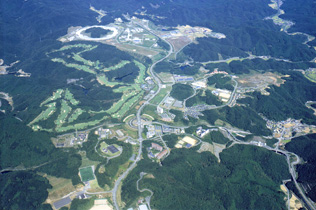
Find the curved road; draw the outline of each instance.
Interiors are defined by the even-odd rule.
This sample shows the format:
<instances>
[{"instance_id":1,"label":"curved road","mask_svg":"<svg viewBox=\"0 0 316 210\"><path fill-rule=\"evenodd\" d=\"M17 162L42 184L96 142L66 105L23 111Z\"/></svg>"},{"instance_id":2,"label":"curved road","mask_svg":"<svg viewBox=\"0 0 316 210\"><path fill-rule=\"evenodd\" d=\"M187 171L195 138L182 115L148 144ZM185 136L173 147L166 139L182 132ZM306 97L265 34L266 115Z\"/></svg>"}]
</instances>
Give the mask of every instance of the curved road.
<instances>
[{"instance_id":1,"label":"curved road","mask_svg":"<svg viewBox=\"0 0 316 210\"><path fill-rule=\"evenodd\" d=\"M301 160L299 156L294 153L278 149L279 148L272 148L268 146L263 146L263 148L268 149L268 150L277 152L277 153L285 155L289 167L289 171L291 175L295 185L302 197L304 201L307 205L309 209L316 210L315 204L306 196L304 191L302 189L298 183L296 179L297 178L296 176L295 165L300 164L301 162ZM223 127L222 128L234 139L234 143L236 144L255 145L248 142L244 142L239 140L233 135L230 132L227 128ZM292 155L296 157L296 160L293 162L291 162L290 157Z\"/></svg>"},{"instance_id":2,"label":"curved road","mask_svg":"<svg viewBox=\"0 0 316 210\"><path fill-rule=\"evenodd\" d=\"M148 205L149 209L151 209L150 206L150 200L154 193L149 189L145 188L143 189L139 189L139 181L141 181L141 180L146 173L145 172L141 172L140 174L140 178L137 180L136 185L137 189L139 192L143 192L148 191L151 195L145 198Z\"/></svg>"},{"instance_id":3,"label":"curved road","mask_svg":"<svg viewBox=\"0 0 316 210\"><path fill-rule=\"evenodd\" d=\"M173 52L173 48L171 44L167 41L158 36L157 34L145 28L141 25L136 23L137 25L141 27L145 30L156 36L167 43L170 47L168 54L164 57L157 61L152 64L150 68L150 72L152 76L155 80L158 86L158 90L139 108L137 112L138 130L139 149L138 154L135 160L123 174L116 180L112 193L113 202L116 210L119 210L119 206L117 202L117 191L123 179L125 179L128 174L136 167L138 161L140 161L142 153L142 143L143 139L142 136L141 115L142 110L149 102L151 100L160 92L161 88L161 83L160 79L156 76L153 70L155 66L155 65L169 57Z\"/></svg>"}]
</instances>

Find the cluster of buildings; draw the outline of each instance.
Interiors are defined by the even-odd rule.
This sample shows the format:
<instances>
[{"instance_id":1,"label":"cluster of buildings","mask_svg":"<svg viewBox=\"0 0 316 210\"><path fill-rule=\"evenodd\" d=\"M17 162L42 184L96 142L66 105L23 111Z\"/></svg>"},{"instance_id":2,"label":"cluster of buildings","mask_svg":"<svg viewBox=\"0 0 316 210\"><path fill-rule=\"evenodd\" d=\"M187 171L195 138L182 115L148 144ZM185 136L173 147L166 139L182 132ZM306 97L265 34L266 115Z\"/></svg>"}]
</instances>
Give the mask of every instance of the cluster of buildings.
<instances>
[{"instance_id":1,"label":"cluster of buildings","mask_svg":"<svg viewBox=\"0 0 316 210\"><path fill-rule=\"evenodd\" d=\"M207 83L204 81L197 81L190 84L194 87L192 88L198 89L205 88L203 89L207 88Z\"/></svg>"},{"instance_id":2,"label":"cluster of buildings","mask_svg":"<svg viewBox=\"0 0 316 210\"><path fill-rule=\"evenodd\" d=\"M162 101L161 106L166 108L169 109L173 106L174 107L179 108L183 108L183 102L175 99L172 97L169 96L167 97ZM163 112L163 111L161 108L159 111L157 107L157 110L158 114L162 114Z\"/></svg>"},{"instance_id":3,"label":"cluster of buildings","mask_svg":"<svg viewBox=\"0 0 316 210\"><path fill-rule=\"evenodd\" d=\"M139 36L135 36L135 34L139 34L144 32L144 29L139 27L133 27L129 28L126 28L125 30L119 38L119 41L122 42L130 42L130 41L134 43L135 44L141 44L143 43L143 39Z\"/></svg>"},{"instance_id":4,"label":"cluster of buildings","mask_svg":"<svg viewBox=\"0 0 316 210\"><path fill-rule=\"evenodd\" d=\"M167 38L172 38L181 37L185 36L193 40L198 37L203 37L207 36L219 39L226 38L226 37L224 34L220 33L212 32L212 30L204 27L200 27L196 26L194 27L187 25L185 26L179 26L178 25L177 30L169 31L169 32L162 35L162 38L169 39Z\"/></svg>"},{"instance_id":5,"label":"cluster of buildings","mask_svg":"<svg viewBox=\"0 0 316 210\"><path fill-rule=\"evenodd\" d=\"M162 118L163 121L168 122L172 122L173 120L176 116L176 115L169 112L164 112L164 109L158 105L157 107L157 111L158 115ZM168 102L166 103L163 102L163 106L169 106L167 107L171 106L172 103L173 105L173 101L171 104L170 101L166 101ZM167 97L170 98L172 97Z\"/></svg>"},{"instance_id":6,"label":"cluster of buildings","mask_svg":"<svg viewBox=\"0 0 316 210\"><path fill-rule=\"evenodd\" d=\"M88 136L89 132L87 131L77 132L71 134L59 136L52 142L55 142L55 146L58 148L67 147L73 147L73 146L78 144L80 145L88 140Z\"/></svg>"},{"instance_id":7,"label":"cluster of buildings","mask_svg":"<svg viewBox=\"0 0 316 210\"><path fill-rule=\"evenodd\" d=\"M280 139L290 139L293 135L293 133L299 133L304 135L310 133L315 133L316 131L316 126L314 125L312 125L302 124L300 120L297 120L291 119L290 118L284 121L276 122L271 120L267 120L267 124L266 125L271 131L272 129L273 135L274 137Z\"/></svg>"},{"instance_id":8,"label":"cluster of buildings","mask_svg":"<svg viewBox=\"0 0 316 210\"><path fill-rule=\"evenodd\" d=\"M231 95L231 91L222 89L215 89L217 90L213 90L212 93L217 96L218 96L221 101L226 103L226 101L227 103Z\"/></svg>"},{"instance_id":9,"label":"cluster of buildings","mask_svg":"<svg viewBox=\"0 0 316 210\"><path fill-rule=\"evenodd\" d=\"M151 138L156 135L159 136L163 134L164 133L170 133L177 134L177 135L185 133L185 130L183 129L170 127L165 125L159 126L161 125L152 125L152 124L147 126L147 131L148 129L147 135L146 133L147 138Z\"/></svg>"},{"instance_id":10,"label":"cluster of buildings","mask_svg":"<svg viewBox=\"0 0 316 210\"><path fill-rule=\"evenodd\" d=\"M100 140L101 139L108 138L108 136L112 134L111 130L109 129L104 129L101 127L99 128L95 131L96 136L97 135L99 135Z\"/></svg>"},{"instance_id":11,"label":"cluster of buildings","mask_svg":"<svg viewBox=\"0 0 316 210\"><path fill-rule=\"evenodd\" d=\"M256 145L260 147L266 146L266 143L265 142L257 141L250 141L251 144Z\"/></svg>"},{"instance_id":12,"label":"cluster of buildings","mask_svg":"<svg viewBox=\"0 0 316 210\"><path fill-rule=\"evenodd\" d=\"M203 129L201 126L197 128L196 132L197 136L202 138L210 132L210 129Z\"/></svg>"},{"instance_id":13,"label":"cluster of buildings","mask_svg":"<svg viewBox=\"0 0 316 210\"><path fill-rule=\"evenodd\" d=\"M191 76L185 76L177 75L173 75L174 80L177 82L190 82L194 81L194 78Z\"/></svg>"},{"instance_id":14,"label":"cluster of buildings","mask_svg":"<svg viewBox=\"0 0 316 210\"><path fill-rule=\"evenodd\" d=\"M152 159L155 158L158 160L162 159L164 156L168 154L168 150L167 149L163 149L163 147L158 144L154 143L153 144L152 142L151 147L147 148L148 152L148 157Z\"/></svg>"},{"instance_id":15,"label":"cluster of buildings","mask_svg":"<svg viewBox=\"0 0 316 210\"><path fill-rule=\"evenodd\" d=\"M184 119L189 120L188 116L193 117L191 118L199 119L199 116L204 116L204 114L202 112L211 108L213 108L216 106L214 105L210 105L201 104L191 107L187 107L185 110L184 115Z\"/></svg>"}]
</instances>

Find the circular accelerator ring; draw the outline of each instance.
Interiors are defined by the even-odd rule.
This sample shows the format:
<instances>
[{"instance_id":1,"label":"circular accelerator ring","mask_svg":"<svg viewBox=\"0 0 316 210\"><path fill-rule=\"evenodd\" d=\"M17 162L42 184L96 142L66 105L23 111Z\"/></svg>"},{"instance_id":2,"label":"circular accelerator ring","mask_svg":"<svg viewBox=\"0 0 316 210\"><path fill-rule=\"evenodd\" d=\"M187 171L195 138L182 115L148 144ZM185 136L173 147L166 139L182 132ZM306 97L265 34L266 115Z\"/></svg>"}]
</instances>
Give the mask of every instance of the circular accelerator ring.
<instances>
[{"instance_id":1,"label":"circular accelerator ring","mask_svg":"<svg viewBox=\"0 0 316 210\"><path fill-rule=\"evenodd\" d=\"M118 30L114 27L106 26L102 26L96 25L94 26L89 26L79 29L76 33L77 37L82 40L93 41L101 41L111 39L117 36L118 34ZM91 28L101 28L107 30L111 30L112 32L112 33L107 35L103 37L97 38L93 38L82 34L82 33Z\"/></svg>"}]
</instances>

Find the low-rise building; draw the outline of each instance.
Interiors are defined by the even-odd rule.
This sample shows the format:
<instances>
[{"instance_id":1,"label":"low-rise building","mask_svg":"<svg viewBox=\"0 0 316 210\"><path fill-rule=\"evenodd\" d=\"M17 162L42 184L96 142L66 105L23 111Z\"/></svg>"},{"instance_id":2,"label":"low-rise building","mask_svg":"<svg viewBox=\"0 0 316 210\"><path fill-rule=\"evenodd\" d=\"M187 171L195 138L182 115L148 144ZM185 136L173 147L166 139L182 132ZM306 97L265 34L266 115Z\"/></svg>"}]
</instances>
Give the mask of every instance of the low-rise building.
<instances>
[{"instance_id":1,"label":"low-rise building","mask_svg":"<svg viewBox=\"0 0 316 210\"><path fill-rule=\"evenodd\" d=\"M157 155L157 159L159 160L165 156L168 152L168 150L166 149L164 150Z\"/></svg>"},{"instance_id":2,"label":"low-rise building","mask_svg":"<svg viewBox=\"0 0 316 210\"><path fill-rule=\"evenodd\" d=\"M151 147L154 149L159 150L157 151L162 151L163 147L155 143L152 143Z\"/></svg>"}]
</instances>

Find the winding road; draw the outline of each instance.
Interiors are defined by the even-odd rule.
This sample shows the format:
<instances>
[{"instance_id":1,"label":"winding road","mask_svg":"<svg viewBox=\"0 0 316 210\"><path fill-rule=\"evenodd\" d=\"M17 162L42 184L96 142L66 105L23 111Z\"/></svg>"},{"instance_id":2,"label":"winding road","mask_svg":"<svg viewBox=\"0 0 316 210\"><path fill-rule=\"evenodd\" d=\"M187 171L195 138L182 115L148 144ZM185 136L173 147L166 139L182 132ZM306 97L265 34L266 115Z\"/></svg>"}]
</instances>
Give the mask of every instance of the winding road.
<instances>
[{"instance_id":1,"label":"winding road","mask_svg":"<svg viewBox=\"0 0 316 210\"><path fill-rule=\"evenodd\" d=\"M301 195L303 199L303 200L307 205L309 209L316 210L315 204L307 197L301 187L298 183L296 179L297 178L296 175L295 167L296 165L301 163L301 160L299 156L294 153L282 150L280 150L277 146L276 148L272 148L268 146L264 146L262 147L269 150L283 155L287 157L286 158L289 168L289 171L291 175L295 185ZM222 127L222 129L226 131L230 136L233 141L234 144L255 145L248 142L244 142L239 140L233 135L230 132L227 128ZM294 155L296 159L294 162L293 161L292 163L290 159L292 154L293 157Z\"/></svg>"},{"instance_id":2,"label":"winding road","mask_svg":"<svg viewBox=\"0 0 316 210\"><path fill-rule=\"evenodd\" d=\"M142 105L138 110L136 115L138 123L138 132L139 148L137 156L134 161L124 173L116 180L112 193L113 202L116 210L119 210L119 206L117 202L117 192L119 187L122 182L122 180L126 178L126 177L136 166L138 161L140 161L142 153L142 144L143 140L142 133L141 117L141 113L143 109L149 102L151 100L160 92L161 88L161 83L160 79L156 76L153 70L156 65L164 60L170 56L173 52L173 47L169 42L162 38L154 32L137 23L134 23L150 33L156 36L167 43L170 47L168 54L164 57L157 61L152 64L150 68L150 73L156 82L158 86L158 90L144 103Z\"/></svg>"}]
</instances>

